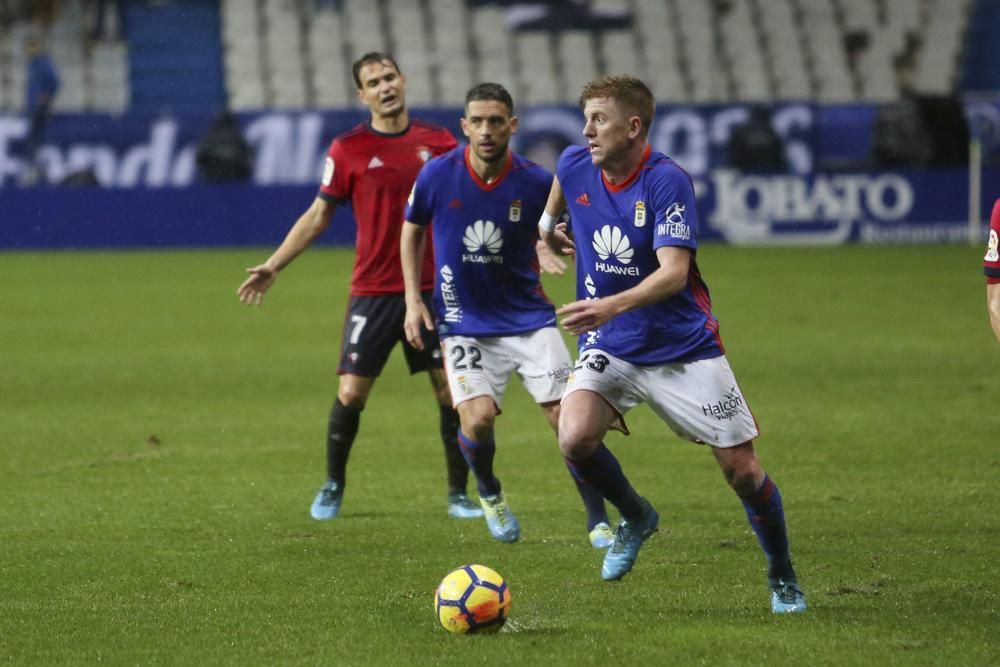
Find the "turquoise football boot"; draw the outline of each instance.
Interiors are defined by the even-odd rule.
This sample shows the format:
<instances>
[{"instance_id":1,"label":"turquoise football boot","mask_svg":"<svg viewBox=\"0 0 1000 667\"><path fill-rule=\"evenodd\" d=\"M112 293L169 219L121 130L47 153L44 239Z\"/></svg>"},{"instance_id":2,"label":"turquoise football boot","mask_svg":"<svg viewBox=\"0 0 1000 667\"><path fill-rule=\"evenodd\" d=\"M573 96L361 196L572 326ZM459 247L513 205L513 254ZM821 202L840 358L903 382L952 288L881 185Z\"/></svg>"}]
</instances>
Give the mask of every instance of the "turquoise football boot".
<instances>
[{"instance_id":1,"label":"turquoise football boot","mask_svg":"<svg viewBox=\"0 0 1000 667\"><path fill-rule=\"evenodd\" d=\"M519 523L509 507L502 492L498 494L479 498L484 513L489 531L493 538L501 542L510 543L516 542L519 538L520 530Z\"/></svg>"},{"instance_id":2,"label":"turquoise football boot","mask_svg":"<svg viewBox=\"0 0 1000 667\"><path fill-rule=\"evenodd\" d=\"M615 538L613 543L606 553L602 568L602 578L607 581L611 581L620 579L631 570L637 558L638 552L645 541L658 530L659 516L657 511L643 498L642 502L645 511L641 519L634 522L628 522L623 519L615 531Z\"/></svg>"},{"instance_id":3,"label":"turquoise football boot","mask_svg":"<svg viewBox=\"0 0 1000 667\"><path fill-rule=\"evenodd\" d=\"M614 542L615 534L607 522L601 522L595 525L593 529L589 531L588 537L593 548L600 549L605 549L611 546Z\"/></svg>"},{"instance_id":4,"label":"turquoise football boot","mask_svg":"<svg viewBox=\"0 0 1000 667\"><path fill-rule=\"evenodd\" d=\"M806 611L807 606L804 594L795 579L777 578L769 578L769 586L771 593L771 605L773 613L802 613Z\"/></svg>"},{"instance_id":5,"label":"turquoise football boot","mask_svg":"<svg viewBox=\"0 0 1000 667\"><path fill-rule=\"evenodd\" d=\"M465 519L478 518L484 515L483 509L469 499L465 493L451 493L448 499L448 516L455 518L461 518Z\"/></svg>"},{"instance_id":6,"label":"turquoise football boot","mask_svg":"<svg viewBox=\"0 0 1000 667\"><path fill-rule=\"evenodd\" d=\"M336 482L331 480L326 482L316 495L311 507L311 516L317 520L329 520L334 518L338 515L342 501L343 495L343 488Z\"/></svg>"}]
</instances>

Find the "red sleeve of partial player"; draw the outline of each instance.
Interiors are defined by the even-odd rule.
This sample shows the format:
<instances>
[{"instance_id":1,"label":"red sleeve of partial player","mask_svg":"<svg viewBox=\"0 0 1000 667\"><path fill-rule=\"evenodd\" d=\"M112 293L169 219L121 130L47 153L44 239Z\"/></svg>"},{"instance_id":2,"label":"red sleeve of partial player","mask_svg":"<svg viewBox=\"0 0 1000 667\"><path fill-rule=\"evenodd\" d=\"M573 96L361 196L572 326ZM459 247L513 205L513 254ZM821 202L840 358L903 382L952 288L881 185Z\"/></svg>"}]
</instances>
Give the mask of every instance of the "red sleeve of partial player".
<instances>
[{"instance_id":1,"label":"red sleeve of partial player","mask_svg":"<svg viewBox=\"0 0 1000 667\"><path fill-rule=\"evenodd\" d=\"M988 243L983 265L986 278L988 284L1000 283L1000 199L997 199L994 205L991 218Z\"/></svg>"},{"instance_id":2,"label":"red sleeve of partial player","mask_svg":"<svg viewBox=\"0 0 1000 667\"><path fill-rule=\"evenodd\" d=\"M441 132L442 136L441 141L443 148L434 155L440 155L452 150L458 146L458 142L448 129L442 129Z\"/></svg>"}]
</instances>

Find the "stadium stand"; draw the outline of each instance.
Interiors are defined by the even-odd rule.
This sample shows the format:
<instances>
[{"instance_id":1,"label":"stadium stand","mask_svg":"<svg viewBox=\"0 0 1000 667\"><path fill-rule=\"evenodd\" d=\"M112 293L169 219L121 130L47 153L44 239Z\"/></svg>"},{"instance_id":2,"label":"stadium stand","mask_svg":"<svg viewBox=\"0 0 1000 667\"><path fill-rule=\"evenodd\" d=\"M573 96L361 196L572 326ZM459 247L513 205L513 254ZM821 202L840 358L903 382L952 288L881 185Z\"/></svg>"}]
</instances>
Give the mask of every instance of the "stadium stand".
<instances>
[{"instance_id":1,"label":"stadium stand","mask_svg":"<svg viewBox=\"0 0 1000 667\"><path fill-rule=\"evenodd\" d=\"M226 103L235 110L357 107L348 65L360 52L390 50L403 64L413 106L453 104L474 80L494 80L506 84L523 104L573 103L582 83L600 72L629 71L648 79L659 99L684 103L779 100L831 102L890 102L909 92L944 95L960 87L990 89L1000 84L993 36L1000 30L1000 4L990 0L594 0L566 13L567 0L553 5L505 0L422 0L410 2L375 0L128 0L126 40L93 42L87 35L87 0L63 0L48 30L51 50L63 80L56 111L213 111ZM29 28L28 17L0 19L0 111L23 109L24 57L20 45Z\"/></svg>"},{"instance_id":2,"label":"stadium stand","mask_svg":"<svg viewBox=\"0 0 1000 667\"><path fill-rule=\"evenodd\" d=\"M131 2L125 7L129 49L132 110L153 113L204 110L215 111L225 106L226 102L222 66L222 46L218 3L201 0L172 0L155 3Z\"/></svg>"},{"instance_id":3,"label":"stadium stand","mask_svg":"<svg viewBox=\"0 0 1000 667\"><path fill-rule=\"evenodd\" d=\"M967 91L976 92L1000 89L1000 69L996 65L1000 60L1000 42L996 37L1000 32L1000 3L987 0L977 0L974 12L974 20L970 20L965 46L962 88Z\"/></svg>"},{"instance_id":4,"label":"stadium stand","mask_svg":"<svg viewBox=\"0 0 1000 667\"><path fill-rule=\"evenodd\" d=\"M92 111L120 112L128 109L130 101L128 78L128 54L126 45L118 41L94 41L88 38L86 4L81 0L65 0L48 30L47 41L50 53L59 71L62 86L54 104L55 112ZM6 24L0 22L0 111L18 111L24 108L24 94L26 61L23 45L28 34L39 30L26 19L15 17Z\"/></svg>"}]
</instances>

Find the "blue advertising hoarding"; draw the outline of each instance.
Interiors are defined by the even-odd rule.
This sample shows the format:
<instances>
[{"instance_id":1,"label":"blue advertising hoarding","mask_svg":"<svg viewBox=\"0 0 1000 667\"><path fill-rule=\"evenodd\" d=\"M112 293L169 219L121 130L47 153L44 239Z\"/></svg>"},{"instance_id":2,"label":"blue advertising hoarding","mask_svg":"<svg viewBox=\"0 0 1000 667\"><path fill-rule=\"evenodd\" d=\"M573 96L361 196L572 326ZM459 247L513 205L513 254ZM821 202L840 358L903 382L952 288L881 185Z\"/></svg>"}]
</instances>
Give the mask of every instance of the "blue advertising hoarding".
<instances>
[{"instance_id":1,"label":"blue advertising hoarding","mask_svg":"<svg viewBox=\"0 0 1000 667\"><path fill-rule=\"evenodd\" d=\"M0 116L0 248L220 246L276 243L315 195L326 149L331 139L366 118L364 110L324 112L267 112L239 115L239 122L256 155L250 184L212 185L200 183L195 167L195 145L213 119L206 115L169 116L80 114L55 116L39 157L48 182L57 183L78 171L91 170L103 187L49 187L21 189L15 185L24 165L19 151L28 126L21 116ZM749 105L665 106L658 108L649 143L676 159L695 179L702 224L701 237L736 243L897 243L967 239L969 173L965 169L875 172L860 167L829 172L823 165L865 164L876 107L863 105L823 106L803 103L773 105L772 122L785 141L790 173L779 175L742 174L725 169L726 146L731 129L748 118ZM551 169L563 147L582 141L579 109L558 105L520 110L520 126L514 149ZM970 121L990 152L1000 141L1000 102L994 99L966 103ZM414 110L413 115L447 127L460 137L458 109ZM352 243L354 219L344 207L323 242ZM988 215L993 199L1000 195L1000 172L995 168L983 170L982 218Z\"/></svg>"}]
</instances>

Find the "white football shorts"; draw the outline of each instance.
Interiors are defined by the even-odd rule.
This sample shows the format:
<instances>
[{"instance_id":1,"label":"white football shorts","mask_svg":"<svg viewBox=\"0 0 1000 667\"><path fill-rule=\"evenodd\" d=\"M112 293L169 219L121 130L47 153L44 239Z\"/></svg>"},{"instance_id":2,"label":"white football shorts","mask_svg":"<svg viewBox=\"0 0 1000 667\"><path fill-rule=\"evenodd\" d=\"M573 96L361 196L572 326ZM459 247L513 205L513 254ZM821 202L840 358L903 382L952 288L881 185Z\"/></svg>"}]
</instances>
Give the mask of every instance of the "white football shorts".
<instances>
[{"instance_id":1,"label":"white football shorts","mask_svg":"<svg viewBox=\"0 0 1000 667\"><path fill-rule=\"evenodd\" d=\"M731 447L753 439L759 435L758 427L725 356L691 362L646 366L635 365L598 349L589 349L580 357L567 384L566 395L579 390L589 390L601 396L619 413L620 423L611 426L628 433L623 417L630 409L644 402L680 437L698 443L722 448Z\"/></svg>"},{"instance_id":2,"label":"white football shorts","mask_svg":"<svg viewBox=\"0 0 1000 667\"><path fill-rule=\"evenodd\" d=\"M511 376L515 371L519 375L525 388L539 404L559 401L565 389L567 380L572 371L572 361L560 334L555 327L546 327L527 334L497 337L478 337L450 336L442 340L447 375L454 405L479 396L491 396L499 411L502 407L502 398Z\"/></svg>"}]
</instances>

